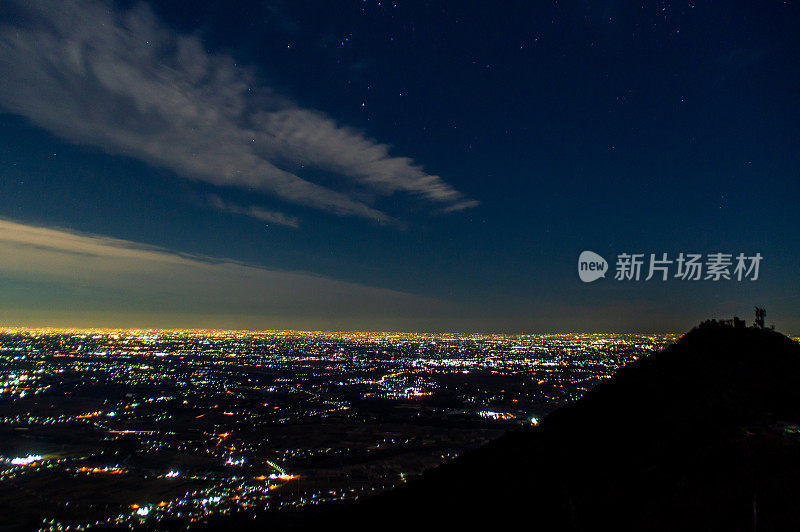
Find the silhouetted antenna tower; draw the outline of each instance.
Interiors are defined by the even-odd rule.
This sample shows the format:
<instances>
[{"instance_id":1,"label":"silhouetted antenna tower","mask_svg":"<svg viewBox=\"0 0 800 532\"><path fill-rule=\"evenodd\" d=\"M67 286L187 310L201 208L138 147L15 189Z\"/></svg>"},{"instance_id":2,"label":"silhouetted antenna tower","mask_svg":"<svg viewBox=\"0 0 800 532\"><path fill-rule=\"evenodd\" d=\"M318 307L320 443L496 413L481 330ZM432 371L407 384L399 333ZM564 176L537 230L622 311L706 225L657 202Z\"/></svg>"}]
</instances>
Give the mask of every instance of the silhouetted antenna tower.
<instances>
[{"instance_id":1,"label":"silhouetted antenna tower","mask_svg":"<svg viewBox=\"0 0 800 532\"><path fill-rule=\"evenodd\" d=\"M755 309L755 321L754 323L755 327L763 329L765 326L765 320L766 312L764 308L756 306Z\"/></svg>"}]
</instances>

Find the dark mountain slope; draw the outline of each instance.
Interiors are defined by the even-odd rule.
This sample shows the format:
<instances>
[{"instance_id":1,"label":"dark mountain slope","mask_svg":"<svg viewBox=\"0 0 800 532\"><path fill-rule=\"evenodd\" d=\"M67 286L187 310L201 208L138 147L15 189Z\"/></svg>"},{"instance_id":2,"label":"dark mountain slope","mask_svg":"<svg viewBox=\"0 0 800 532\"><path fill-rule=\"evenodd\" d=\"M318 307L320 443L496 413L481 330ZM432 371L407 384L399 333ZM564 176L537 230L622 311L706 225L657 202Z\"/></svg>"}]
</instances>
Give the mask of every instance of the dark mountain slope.
<instances>
[{"instance_id":1,"label":"dark mountain slope","mask_svg":"<svg viewBox=\"0 0 800 532\"><path fill-rule=\"evenodd\" d=\"M710 321L693 330L664 351L619 370L613 378L590 391L583 399L548 416L539 427L517 430L446 465L433 469L402 487L363 502L325 513L305 526L315 529L426 530L430 529L631 530L800 530L800 344L769 330L726 328Z\"/></svg>"}]
</instances>

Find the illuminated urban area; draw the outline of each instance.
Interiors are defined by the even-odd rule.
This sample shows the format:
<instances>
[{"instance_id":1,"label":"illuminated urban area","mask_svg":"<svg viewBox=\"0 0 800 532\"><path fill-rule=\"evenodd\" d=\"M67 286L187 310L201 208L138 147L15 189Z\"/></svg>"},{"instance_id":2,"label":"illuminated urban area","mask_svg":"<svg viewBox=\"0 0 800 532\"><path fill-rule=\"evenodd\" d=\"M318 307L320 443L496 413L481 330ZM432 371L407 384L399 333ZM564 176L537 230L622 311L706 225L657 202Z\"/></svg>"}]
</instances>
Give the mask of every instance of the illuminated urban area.
<instances>
[{"instance_id":1,"label":"illuminated urban area","mask_svg":"<svg viewBox=\"0 0 800 532\"><path fill-rule=\"evenodd\" d=\"M518 424L531 424L551 410L578 397L626 363L662 348L674 339L669 335L476 335L290 332L7 330L0 331L0 432L0 487L3 510L0 524L52 530L82 530L93 527L186 526L236 512L279 510L359 497L398 485L409 477L496 437Z\"/></svg>"}]
</instances>

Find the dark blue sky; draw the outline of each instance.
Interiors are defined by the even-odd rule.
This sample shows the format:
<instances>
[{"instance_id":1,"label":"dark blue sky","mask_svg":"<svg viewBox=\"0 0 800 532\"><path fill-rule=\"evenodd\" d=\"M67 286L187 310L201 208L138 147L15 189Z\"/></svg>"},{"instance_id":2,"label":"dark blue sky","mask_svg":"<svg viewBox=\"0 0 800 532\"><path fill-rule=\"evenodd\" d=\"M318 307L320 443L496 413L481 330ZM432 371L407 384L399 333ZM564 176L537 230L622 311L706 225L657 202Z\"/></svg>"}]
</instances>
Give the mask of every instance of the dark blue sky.
<instances>
[{"instance_id":1,"label":"dark blue sky","mask_svg":"<svg viewBox=\"0 0 800 532\"><path fill-rule=\"evenodd\" d=\"M800 72L798 65L800 5L795 2L505 2L239 2L75 3L51 1L34 8L14 1L0 8L0 207L2 248L18 254L5 269L0 262L1 320L7 324L536 331L549 330L682 330L707 317L749 316L753 303L767 306L769 323L800 333L800 213ZM761 253L764 257L758 281L615 281L612 276L583 285L576 275L578 254L589 248L613 263L619 253ZM119 249L158 255L128 269L118 266ZM190 265L156 266L177 254ZM298 276L284 294L285 274ZM84 262L60 259L83 252Z\"/></svg>"}]
</instances>

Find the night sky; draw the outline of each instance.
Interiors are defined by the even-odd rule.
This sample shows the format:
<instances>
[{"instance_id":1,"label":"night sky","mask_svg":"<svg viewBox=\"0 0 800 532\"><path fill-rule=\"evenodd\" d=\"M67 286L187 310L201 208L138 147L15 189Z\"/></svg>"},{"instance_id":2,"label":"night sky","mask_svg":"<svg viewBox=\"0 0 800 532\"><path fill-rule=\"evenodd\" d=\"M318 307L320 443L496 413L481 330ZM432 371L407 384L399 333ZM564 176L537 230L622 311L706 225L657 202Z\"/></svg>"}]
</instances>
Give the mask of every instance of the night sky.
<instances>
[{"instance_id":1,"label":"night sky","mask_svg":"<svg viewBox=\"0 0 800 532\"><path fill-rule=\"evenodd\" d=\"M56 0L10 1L0 7L0 325L535 332L560 331L682 331L706 318L751 317L755 303L767 307L767 323L800 334L800 2L576 2L176 1L142 3ZM620 253L682 253L762 254L758 280L614 280L614 262ZM577 256L586 249L602 255L613 269L605 278L586 285L577 276Z\"/></svg>"}]
</instances>

